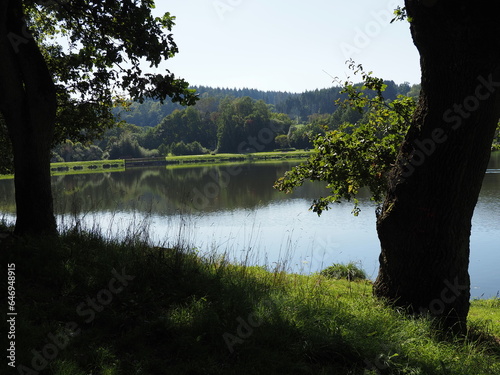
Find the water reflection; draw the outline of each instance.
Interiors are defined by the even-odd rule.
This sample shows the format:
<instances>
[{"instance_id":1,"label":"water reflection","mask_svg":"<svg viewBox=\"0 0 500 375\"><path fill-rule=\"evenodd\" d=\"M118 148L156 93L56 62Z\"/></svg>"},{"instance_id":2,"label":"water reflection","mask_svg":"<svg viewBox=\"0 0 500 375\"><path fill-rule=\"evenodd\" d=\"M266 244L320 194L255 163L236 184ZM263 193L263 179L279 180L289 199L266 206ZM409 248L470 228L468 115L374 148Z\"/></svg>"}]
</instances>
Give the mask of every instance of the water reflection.
<instances>
[{"instance_id":1,"label":"water reflection","mask_svg":"<svg viewBox=\"0 0 500 375\"><path fill-rule=\"evenodd\" d=\"M244 164L229 166L195 167L187 168L146 168L128 170L124 172L54 177L53 184L55 209L58 214L68 214L76 210L86 212L97 211L137 211L155 214L170 215L180 212L190 213L211 212L223 210L250 209L267 205L271 202L294 198L312 199L326 193L322 183L307 183L291 195L286 195L273 189L273 184L290 166L289 162L281 164Z\"/></svg>"},{"instance_id":2,"label":"water reflection","mask_svg":"<svg viewBox=\"0 0 500 375\"><path fill-rule=\"evenodd\" d=\"M371 277L377 276L379 244L375 229L374 206L365 195L361 197L362 214L358 217L351 215L352 203L339 204L319 218L308 209L313 199L327 193L322 183L307 183L289 196L273 189L273 182L293 165L287 163L221 165L217 166L152 168L132 169L122 172L63 176L53 177L54 203L59 222L71 225L75 220L100 228L106 233L117 236L128 231L131 227L144 225L151 237L157 242L177 240L181 237L187 238L192 245L205 250L229 253L236 259L270 266L286 261L292 271L314 272L334 262L359 261ZM473 220L470 267L473 297L492 297L500 288L500 276L496 270L500 261L500 254L497 243L500 233L500 153L494 153L492 157ZM12 180L0 180L0 210L8 220L14 220L14 189ZM145 228L137 228L139 232Z\"/></svg>"}]
</instances>

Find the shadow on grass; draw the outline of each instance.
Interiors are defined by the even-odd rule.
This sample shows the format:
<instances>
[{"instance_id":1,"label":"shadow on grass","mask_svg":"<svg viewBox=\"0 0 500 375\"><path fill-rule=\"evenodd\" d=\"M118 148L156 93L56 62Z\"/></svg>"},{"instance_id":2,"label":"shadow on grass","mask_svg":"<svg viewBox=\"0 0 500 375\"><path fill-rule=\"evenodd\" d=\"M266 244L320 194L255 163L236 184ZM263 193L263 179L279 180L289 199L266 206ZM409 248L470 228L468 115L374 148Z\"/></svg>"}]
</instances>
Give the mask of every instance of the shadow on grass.
<instances>
[{"instance_id":1,"label":"shadow on grass","mask_svg":"<svg viewBox=\"0 0 500 375\"><path fill-rule=\"evenodd\" d=\"M260 373L265 370L274 373L309 373L311 364L332 363L336 366L352 368L354 363L363 361L341 336L314 340L315 331L311 328L311 339L304 337L304 332L286 321L275 299L279 299L280 287L273 280L277 276L258 269L250 273L248 268L228 264L222 256L201 260L194 252L178 249L152 248L143 243L128 240L120 244L108 241L93 233L69 233L57 239L31 240L10 238L2 243L2 264L15 263L16 274L17 348L16 364L40 373L69 374L105 373L110 374L173 374L177 373L206 374L231 373L243 369L245 374ZM310 310L299 314L311 314Z\"/></svg>"},{"instance_id":2,"label":"shadow on grass","mask_svg":"<svg viewBox=\"0 0 500 375\"><path fill-rule=\"evenodd\" d=\"M89 374L313 374L446 374L464 364L452 362L465 349L445 346L433 341L425 323L406 320L373 299L369 282L352 283L330 280L318 275L309 277L269 271L262 268L231 265L220 254L203 258L190 249L152 247L132 236L120 243L110 241L95 233L70 231L56 239L17 239L12 237L2 240L0 256L3 265L14 262L16 277L16 366L23 366L24 374L84 375ZM498 357L485 357L476 374L488 367L487 361L498 361ZM474 353L470 360L471 366L483 355ZM2 277L2 290L6 290L6 277Z\"/></svg>"}]
</instances>

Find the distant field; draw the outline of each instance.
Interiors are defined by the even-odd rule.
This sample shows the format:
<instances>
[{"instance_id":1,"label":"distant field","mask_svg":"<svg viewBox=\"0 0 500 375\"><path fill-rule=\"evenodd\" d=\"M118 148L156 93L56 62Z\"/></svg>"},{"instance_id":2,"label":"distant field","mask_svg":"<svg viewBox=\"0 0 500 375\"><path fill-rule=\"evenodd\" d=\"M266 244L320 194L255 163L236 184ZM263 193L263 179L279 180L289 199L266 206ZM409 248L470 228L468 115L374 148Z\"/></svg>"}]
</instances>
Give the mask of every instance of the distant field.
<instances>
[{"instance_id":1,"label":"distant field","mask_svg":"<svg viewBox=\"0 0 500 375\"><path fill-rule=\"evenodd\" d=\"M212 154L201 155L179 156L172 156L166 157L166 164L173 164L196 163L219 163L235 161L250 161L273 160L298 159L306 158L311 153L308 151L298 150L300 151L272 152L268 152L244 154L233 154L227 153L211 155Z\"/></svg>"},{"instance_id":2,"label":"distant field","mask_svg":"<svg viewBox=\"0 0 500 375\"><path fill-rule=\"evenodd\" d=\"M91 173L114 172L125 171L125 161L121 158L116 160L88 161L68 162L51 163L51 175L55 176L69 174L86 174ZM0 175L0 179L10 179L14 177L13 175Z\"/></svg>"},{"instance_id":3,"label":"distant field","mask_svg":"<svg viewBox=\"0 0 500 375\"><path fill-rule=\"evenodd\" d=\"M118 159L116 160L90 161L76 162L71 162L51 163L51 174L54 175L72 174L85 173L95 173L117 171L125 171L125 161L122 159Z\"/></svg>"},{"instance_id":4,"label":"distant field","mask_svg":"<svg viewBox=\"0 0 500 375\"><path fill-rule=\"evenodd\" d=\"M209 164L216 164L238 162L242 162L288 160L298 160L306 158L310 153L310 151L298 150L296 151L281 151L245 154L233 154L229 153L181 156L172 156L156 158L142 159L124 159L93 161L69 162L51 163L51 174L55 176L59 175L74 174L81 174L124 171L128 167L140 167L148 165L164 165L193 166L200 164L204 165ZM13 175L0 175L0 179L8 179L13 178Z\"/></svg>"}]
</instances>

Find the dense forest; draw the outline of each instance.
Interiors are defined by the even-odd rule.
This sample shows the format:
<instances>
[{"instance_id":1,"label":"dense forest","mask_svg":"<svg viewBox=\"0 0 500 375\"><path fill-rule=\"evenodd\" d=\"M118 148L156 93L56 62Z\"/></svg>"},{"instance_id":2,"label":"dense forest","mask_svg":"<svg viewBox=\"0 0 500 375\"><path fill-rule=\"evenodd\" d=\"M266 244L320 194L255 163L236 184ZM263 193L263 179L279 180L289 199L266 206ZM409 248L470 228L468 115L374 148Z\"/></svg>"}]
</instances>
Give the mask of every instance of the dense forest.
<instances>
[{"instance_id":1,"label":"dense forest","mask_svg":"<svg viewBox=\"0 0 500 375\"><path fill-rule=\"evenodd\" d=\"M103 137L90 144L84 144L67 140L54 148L52 161L72 161L163 156L229 152L239 153L265 151L271 151L277 149L302 149L311 147L310 135L320 133L328 129L333 130L343 123L348 122L353 124L363 119L363 114L338 105L337 101L346 99L340 87L309 91L300 94L249 89L225 89L200 86L195 88L200 98L195 106L185 107L169 102L147 100L142 103L136 102L130 103L127 108L119 107L114 112L119 125L107 131ZM399 94L417 98L420 85L397 84L392 81L385 81L387 87L383 95L389 100L394 100Z\"/></svg>"}]
</instances>

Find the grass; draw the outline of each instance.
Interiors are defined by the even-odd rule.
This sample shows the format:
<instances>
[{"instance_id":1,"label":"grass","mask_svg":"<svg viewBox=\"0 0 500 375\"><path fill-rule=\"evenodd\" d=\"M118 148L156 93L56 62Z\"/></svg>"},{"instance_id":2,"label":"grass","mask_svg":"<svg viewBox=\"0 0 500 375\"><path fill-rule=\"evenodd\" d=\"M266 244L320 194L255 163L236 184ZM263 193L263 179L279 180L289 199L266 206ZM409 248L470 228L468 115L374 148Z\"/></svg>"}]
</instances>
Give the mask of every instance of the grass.
<instances>
[{"instance_id":1,"label":"grass","mask_svg":"<svg viewBox=\"0 0 500 375\"><path fill-rule=\"evenodd\" d=\"M298 161L302 160L310 154L311 151L297 150L295 151L282 151L264 152L245 154L233 154L229 153L181 156L169 156L165 158L166 164L170 166L197 166L211 164L222 164L238 162L269 161L283 160ZM124 158L115 160L108 160L67 162L51 163L51 175L56 176L60 175L79 174L110 172L118 172L125 171L126 167ZM14 175L0 175L0 180L5 179L12 179ZM155 158L160 160L161 158Z\"/></svg>"},{"instance_id":2,"label":"grass","mask_svg":"<svg viewBox=\"0 0 500 375\"><path fill-rule=\"evenodd\" d=\"M16 281L16 363L43 374L68 375L101 374L113 375L124 374L249 374L452 374L463 375L500 374L500 311L498 299L486 301L472 301L471 316L472 335L466 340L440 342L427 319L411 318L386 306L372 296L370 281L333 280L318 274L309 276L286 273L281 270L230 264L222 255L202 255L186 246L152 247L133 230L122 242L110 241L96 232L68 231L57 239L35 240L10 238L1 240L0 264L15 263ZM5 275L0 288L7 290ZM7 323L2 318L2 333ZM2 311L8 311L4 299Z\"/></svg>"},{"instance_id":3,"label":"grass","mask_svg":"<svg viewBox=\"0 0 500 375\"><path fill-rule=\"evenodd\" d=\"M199 164L210 163L220 163L238 161L251 161L274 160L297 159L306 158L310 152L301 150L294 151L288 151L282 152L278 151L243 154L223 153L219 154L194 155L182 156L168 156L166 160L168 164L176 164L195 163Z\"/></svg>"},{"instance_id":4,"label":"grass","mask_svg":"<svg viewBox=\"0 0 500 375\"><path fill-rule=\"evenodd\" d=\"M346 265L342 264L334 264L326 268L320 272L321 275L328 278L341 279L345 279L349 281L365 280L367 277L366 272L358 267L355 262L350 262Z\"/></svg>"},{"instance_id":5,"label":"grass","mask_svg":"<svg viewBox=\"0 0 500 375\"><path fill-rule=\"evenodd\" d=\"M91 161L71 162L67 162L51 163L51 174L54 175L79 174L82 173L95 173L110 172L125 171L125 166L123 158L116 160L105 160Z\"/></svg>"},{"instance_id":6,"label":"grass","mask_svg":"<svg viewBox=\"0 0 500 375\"><path fill-rule=\"evenodd\" d=\"M480 299L476 299L472 301L472 308L469 314L469 319L474 322L475 326L479 326L483 331L492 335L500 339L500 299L497 294L497 297L489 300Z\"/></svg>"},{"instance_id":7,"label":"grass","mask_svg":"<svg viewBox=\"0 0 500 375\"><path fill-rule=\"evenodd\" d=\"M90 161L68 162L51 163L51 175L56 176L60 175L79 174L110 172L118 172L126 170L125 169L124 159L118 159L116 160L102 160ZM11 174L7 175L0 175L0 180L5 179L11 179L15 176Z\"/></svg>"}]
</instances>

